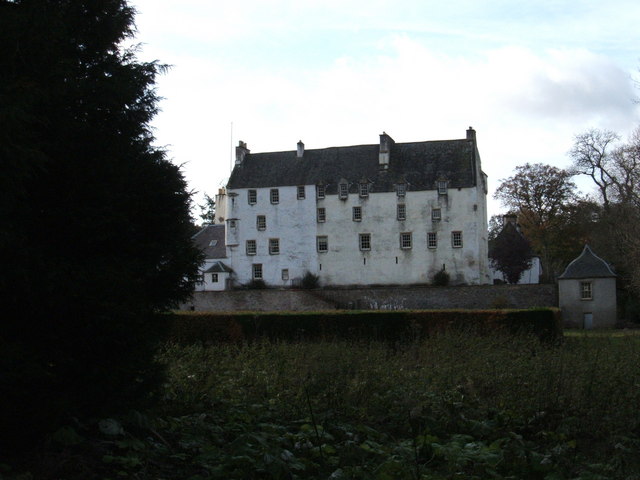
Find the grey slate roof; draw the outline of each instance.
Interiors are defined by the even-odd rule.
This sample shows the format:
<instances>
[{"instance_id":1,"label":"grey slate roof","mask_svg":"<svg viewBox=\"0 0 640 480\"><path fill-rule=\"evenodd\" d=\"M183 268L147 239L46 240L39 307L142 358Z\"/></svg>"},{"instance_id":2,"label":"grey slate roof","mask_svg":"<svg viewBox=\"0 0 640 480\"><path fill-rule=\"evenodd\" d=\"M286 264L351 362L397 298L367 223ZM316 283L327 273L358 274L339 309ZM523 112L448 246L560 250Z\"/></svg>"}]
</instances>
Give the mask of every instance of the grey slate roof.
<instances>
[{"instance_id":1,"label":"grey slate roof","mask_svg":"<svg viewBox=\"0 0 640 480\"><path fill-rule=\"evenodd\" d=\"M357 192L358 184L364 180L370 182L370 192L394 191L396 183L406 183L408 191L436 189L438 180L447 180L449 188L476 186L476 145L474 140L461 139L391 144L389 168L384 171L379 165L379 144L337 147L305 150L302 158L298 158L296 151L261 153L248 153L241 165L236 165L230 177L227 187L231 189L323 184L327 194L335 194L341 179L347 180L350 185L349 192Z\"/></svg>"},{"instance_id":2,"label":"grey slate roof","mask_svg":"<svg viewBox=\"0 0 640 480\"><path fill-rule=\"evenodd\" d=\"M211 259L226 258L225 233L225 225L222 224L206 225L192 237L195 246L199 249L204 252L206 259Z\"/></svg>"},{"instance_id":3,"label":"grey slate roof","mask_svg":"<svg viewBox=\"0 0 640 480\"><path fill-rule=\"evenodd\" d=\"M233 270L221 261L216 261L206 270L202 273L225 273L225 272L229 273L233 272Z\"/></svg>"},{"instance_id":4,"label":"grey slate roof","mask_svg":"<svg viewBox=\"0 0 640 480\"><path fill-rule=\"evenodd\" d=\"M615 277L616 275L605 261L593 253L589 246L585 245L582 253L568 265L563 274L558 277L560 279L592 278Z\"/></svg>"}]
</instances>

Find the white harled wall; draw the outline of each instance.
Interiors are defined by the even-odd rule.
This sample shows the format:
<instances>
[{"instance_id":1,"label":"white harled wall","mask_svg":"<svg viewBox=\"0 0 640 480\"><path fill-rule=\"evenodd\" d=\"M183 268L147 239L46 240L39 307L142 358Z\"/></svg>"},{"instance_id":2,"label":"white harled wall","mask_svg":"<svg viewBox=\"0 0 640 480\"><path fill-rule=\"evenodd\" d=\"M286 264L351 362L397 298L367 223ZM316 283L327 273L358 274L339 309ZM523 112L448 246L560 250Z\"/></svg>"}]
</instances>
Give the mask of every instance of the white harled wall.
<instances>
[{"instance_id":1,"label":"white harled wall","mask_svg":"<svg viewBox=\"0 0 640 480\"><path fill-rule=\"evenodd\" d=\"M248 189L229 190L227 197L227 254L234 272L235 283L246 284L252 280L252 264L262 264L263 279L269 286L289 286L302 277L306 271L312 271L317 263L315 240L316 207L315 202L315 186L305 186L305 199L297 199L297 186L277 187L279 192L279 204L270 204L270 188L257 188L257 202L251 206L248 202ZM276 255L269 254L269 242L271 238L279 238L280 253ZM256 240L257 250L256 255L246 255L246 240ZM266 219L266 228L263 232L257 229L257 215L264 215ZM231 219L236 219L236 233L228 226ZM288 280L282 280L282 269L288 269Z\"/></svg>"},{"instance_id":2,"label":"white harled wall","mask_svg":"<svg viewBox=\"0 0 640 480\"><path fill-rule=\"evenodd\" d=\"M228 192L227 219L236 219L235 231L227 226L227 240L229 261L234 271L236 283L245 284L252 280L252 264L263 264L263 281L272 286L287 286L298 280L308 271L319 275L322 285L410 284L431 282L433 275L444 266L454 284L484 284L490 282L487 255L486 197L483 185L476 188L449 189L447 195L440 195L435 191L408 191L405 197L398 197L394 192L372 193L363 199L353 192L347 199L339 199L337 195L328 195L323 199L316 199L315 185L307 185L305 199L297 199L297 186L278 187L280 200L276 206L270 203L270 188L257 189L257 204L248 204L248 189L239 189ZM371 251L359 251L359 233L371 233ZM319 234L328 237L329 252L319 254L316 250L316 238ZM412 232L412 249L400 249L400 236L402 232ZM280 238L280 255L270 255L268 250L269 238ZM452 248L452 231L461 231L463 235L463 248ZM427 249L427 233L431 231L437 232L438 244L436 249ZM257 241L257 255L248 256L244 246L249 238ZM352 206L362 206L362 222L353 222L352 216ZM406 220L398 221L396 207L398 203L406 204ZM256 220L257 215L265 215L267 226L265 231L257 231ZM316 210L319 206L326 208L326 223L317 223ZM433 222L431 218L432 208L441 208L442 220ZM288 269L289 280L282 280L282 269Z\"/></svg>"}]
</instances>

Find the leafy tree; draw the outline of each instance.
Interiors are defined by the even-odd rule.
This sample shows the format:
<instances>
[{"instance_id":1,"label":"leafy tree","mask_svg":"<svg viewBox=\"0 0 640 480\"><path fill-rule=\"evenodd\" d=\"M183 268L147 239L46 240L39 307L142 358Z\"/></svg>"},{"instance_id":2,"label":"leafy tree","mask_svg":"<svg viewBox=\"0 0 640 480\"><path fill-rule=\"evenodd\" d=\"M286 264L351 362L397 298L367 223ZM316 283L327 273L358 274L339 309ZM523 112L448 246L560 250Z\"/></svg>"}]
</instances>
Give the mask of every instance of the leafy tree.
<instances>
[{"instance_id":1,"label":"leafy tree","mask_svg":"<svg viewBox=\"0 0 640 480\"><path fill-rule=\"evenodd\" d=\"M101 415L124 406L131 407L150 394L154 370L151 360L154 337L161 331L159 318L155 316L188 296L196 279L199 254L190 243L190 198L180 169L167 160L165 152L154 147L149 123L158 110L154 81L164 67L156 62L138 62L134 51L123 49L122 42L132 36L134 12L125 0L0 0L0 158L2 169L0 180L0 298L4 312L0 337L0 389L4 404L0 417L0 452L30 443L71 416Z\"/></svg>"},{"instance_id":2,"label":"leafy tree","mask_svg":"<svg viewBox=\"0 0 640 480\"><path fill-rule=\"evenodd\" d=\"M215 218L216 210L216 204L215 197L211 197L207 194L205 194L204 203L199 206L201 212L200 217L204 224L212 224L216 223L216 216Z\"/></svg>"},{"instance_id":3,"label":"leafy tree","mask_svg":"<svg viewBox=\"0 0 640 480\"><path fill-rule=\"evenodd\" d=\"M562 169L540 163L528 164L516 167L516 175L502 180L494 195L498 199L510 210L517 213L524 235L531 243L533 250L540 254L543 266L543 274L547 281L553 281L565 262L554 252L563 235L563 230L567 222L569 206L577 199L576 187L571 179L572 174Z\"/></svg>"},{"instance_id":4,"label":"leafy tree","mask_svg":"<svg viewBox=\"0 0 640 480\"><path fill-rule=\"evenodd\" d=\"M506 222L502 229L489 244L489 257L494 267L505 275L508 283L513 284L517 284L522 276L523 272L531 267L531 261L532 253L530 243L518 230L517 225L513 222Z\"/></svg>"}]
</instances>

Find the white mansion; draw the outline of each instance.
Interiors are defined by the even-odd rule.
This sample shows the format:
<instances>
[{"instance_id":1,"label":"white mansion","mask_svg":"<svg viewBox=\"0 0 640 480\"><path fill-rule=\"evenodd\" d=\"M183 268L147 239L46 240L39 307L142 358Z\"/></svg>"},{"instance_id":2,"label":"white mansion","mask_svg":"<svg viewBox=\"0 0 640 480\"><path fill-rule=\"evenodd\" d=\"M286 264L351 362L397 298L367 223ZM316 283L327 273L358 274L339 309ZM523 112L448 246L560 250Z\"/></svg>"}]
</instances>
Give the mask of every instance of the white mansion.
<instances>
[{"instance_id":1,"label":"white mansion","mask_svg":"<svg viewBox=\"0 0 640 480\"><path fill-rule=\"evenodd\" d=\"M217 220L225 223L226 258L221 259L233 271L228 273L235 285L247 284L254 280L262 280L269 286L295 286L307 272L318 275L321 285L405 285L431 282L435 273L443 269L449 274L453 284L484 284L490 282L488 263L486 195L487 179L482 170L474 129L468 128L466 138L453 140L397 143L386 133L381 134L379 144L306 150L300 141L295 151L251 153L243 141L236 149L236 163L225 190L218 195Z\"/></svg>"}]
</instances>

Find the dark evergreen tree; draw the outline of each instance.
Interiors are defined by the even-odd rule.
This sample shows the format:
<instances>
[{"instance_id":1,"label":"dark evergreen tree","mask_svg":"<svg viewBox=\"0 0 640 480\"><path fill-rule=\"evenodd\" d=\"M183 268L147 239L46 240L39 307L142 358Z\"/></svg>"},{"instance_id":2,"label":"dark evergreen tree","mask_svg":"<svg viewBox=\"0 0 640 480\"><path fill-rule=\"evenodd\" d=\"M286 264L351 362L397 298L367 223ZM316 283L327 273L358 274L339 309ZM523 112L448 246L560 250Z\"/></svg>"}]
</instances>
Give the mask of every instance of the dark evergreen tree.
<instances>
[{"instance_id":1,"label":"dark evergreen tree","mask_svg":"<svg viewBox=\"0 0 640 480\"><path fill-rule=\"evenodd\" d=\"M531 247L528 241L518 230L516 225L511 222L506 222L501 231L489 242L489 257L495 269L503 273L508 283L513 284L517 284L521 277L524 271L531 267L531 260L532 254Z\"/></svg>"},{"instance_id":2,"label":"dark evergreen tree","mask_svg":"<svg viewBox=\"0 0 640 480\"><path fill-rule=\"evenodd\" d=\"M134 12L125 0L0 0L0 215L0 298L3 311L0 338L0 396L5 406L1 409L0 440L11 434L8 442L0 442L0 449L30 441L73 416L101 415L131 406L150 393L152 342L161 330L158 314L191 294L200 254L191 245L190 196L180 169L167 160L165 152L154 147L149 122L157 112L156 77L163 69L162 64L138 62L133 51L122 48L123 41L132 36Z\"/></svg>"}]
</instances>

